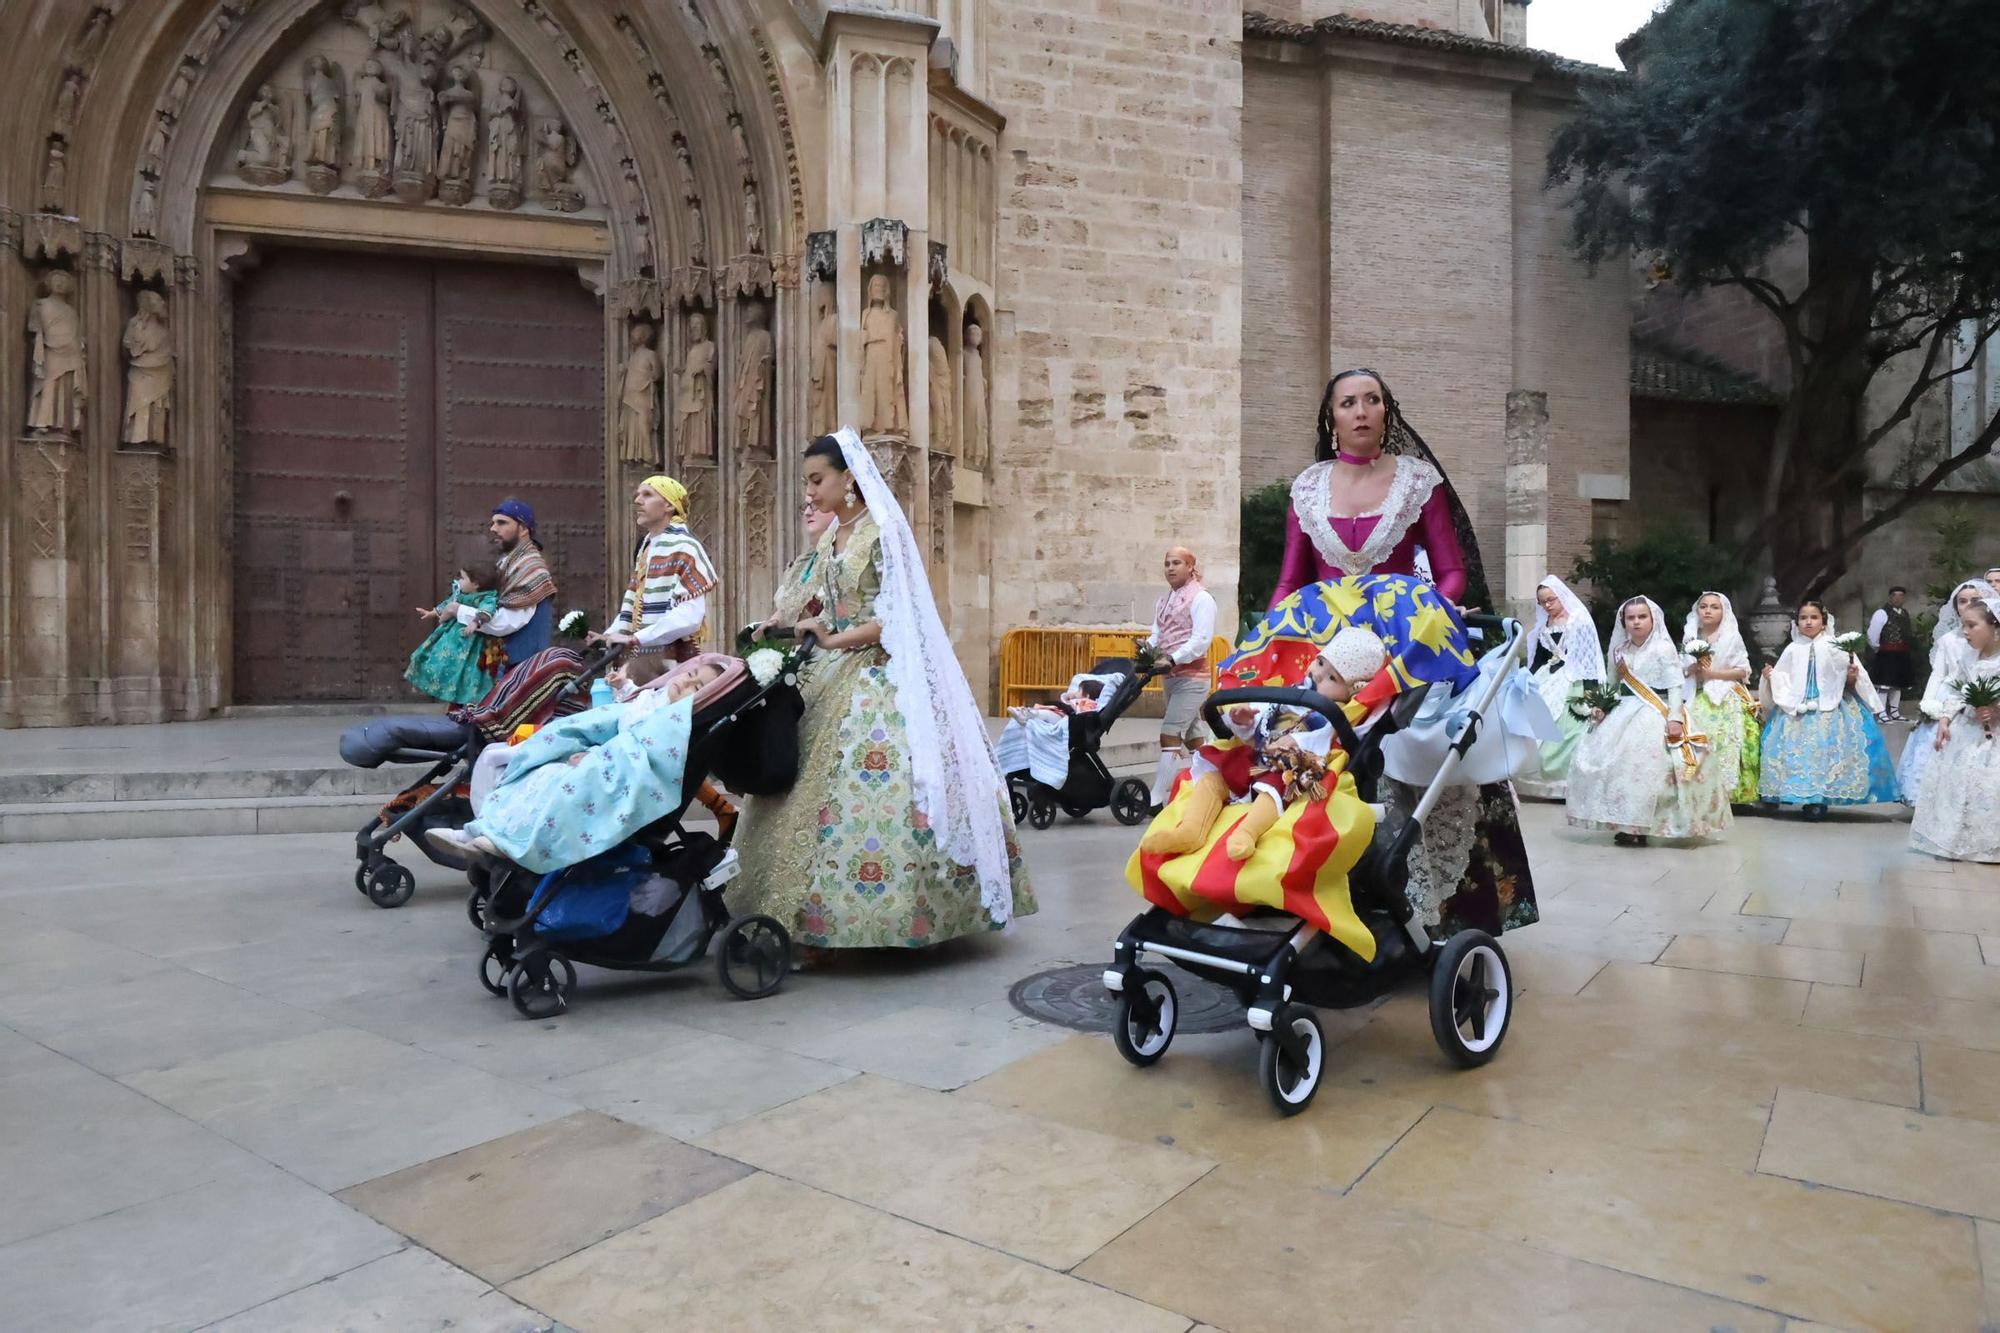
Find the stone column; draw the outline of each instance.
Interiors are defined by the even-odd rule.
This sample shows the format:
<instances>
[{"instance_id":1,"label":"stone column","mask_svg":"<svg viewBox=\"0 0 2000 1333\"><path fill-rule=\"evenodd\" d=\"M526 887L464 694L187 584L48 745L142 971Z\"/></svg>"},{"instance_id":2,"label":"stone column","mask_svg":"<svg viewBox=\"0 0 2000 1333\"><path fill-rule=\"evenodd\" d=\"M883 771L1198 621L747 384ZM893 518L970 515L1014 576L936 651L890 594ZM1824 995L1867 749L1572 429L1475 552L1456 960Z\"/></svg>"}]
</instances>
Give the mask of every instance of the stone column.
<instances>
[{"instance_id":1,"label":"stone column","mask_svg":"<svg viewBox=\"0 0 2000 1333\"><path fill-rule=\"evenodd\" d=\"M0 448L0 729L21 725L16 685L22 674L23 627L20 620L24 594L16 587L21 568L19 526L14 505L6 499L20 494L20 449L10 444ZM17 326L24 324L31 283L20 254L21 219L12 209L0 208L0 315L9 325L8 339L18 339ZM10 354L0 369L0 421L5 423L0 443L13 436L25 419L24 366L17 352L19 341L8 341Z\"/></svg>"},{"instance_id":2,"label":"stone column","mask_svg":"<svg viewBox=\"0 0 2000 1333\"><path fill-rule=\"evenodd\" d=\"M1515 390L1507 394L1505 422L1506 477L1505 589L1489 589L1503 597L1507 613L1525 619L1532 614L1535 587L1548 572L1548 491L1549 421L1547 394L1541 391Z\"/></svg>"}]
</instances>

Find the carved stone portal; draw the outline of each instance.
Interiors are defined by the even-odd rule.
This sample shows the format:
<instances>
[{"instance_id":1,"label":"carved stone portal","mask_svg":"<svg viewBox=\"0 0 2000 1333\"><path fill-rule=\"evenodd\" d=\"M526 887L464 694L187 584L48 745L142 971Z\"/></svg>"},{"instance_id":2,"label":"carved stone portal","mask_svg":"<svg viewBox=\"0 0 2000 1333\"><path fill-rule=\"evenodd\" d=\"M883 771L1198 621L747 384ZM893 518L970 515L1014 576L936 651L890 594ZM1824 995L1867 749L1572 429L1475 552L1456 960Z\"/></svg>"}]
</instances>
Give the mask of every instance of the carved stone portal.
<instances>
[{"instance_id":1,"label":"carved stone portal","mask_svg":"<svg viewBox=\"0 0 2000 1333\"><path fill-rule=\"evenodd\" d=\"M715 410L716 348L708 336L706 319L701 313L689 316L687 342L676 390L676 439L681 460L712 460L715 456L716 415Z\"/></svg>"},{"instance_id":2,"label":"carved stone portal","mask_svg":"<svg viewBox=\"0 0 2000 1333\"><path fill-rule=\"evenodd\" d=\"M82 325L72 299L75 289L74 278L66 271L50 272L43 281L43 294L29 310L28 331L31 342L32 381L27 426L33 433L71 435L82 429L87 398L86 377L86 353Z\"/></svg>"},{"instance_id":3,"label":"carved stone portal","mask_svg":"<svg viewBox=\"0 0 2000 1333\"><path fill-rule=\"evenodd\" d=\"M771 406L771 379L774 363L774 344L769 328L770 312L762 301L751 301L745 307L745 331L737 353L737 368L731 403L735 442L744 453L758 457L773 457Z\"/></svg>"},{"instance_id":4,"label":"carved stone portal","mask_svg":"<svg viewBox=\"0 0 2000 1333\"><path fill-rule=\"evenodd\" d=\"M621 461L652 467L660 464L660 451L657 441L657 389L662 377L662 363L652 345L656 332L651 324L641 321L630 325L628 354L623 376L618 413L618 448Z\"/></svg>"},{"instance_id":5,"label":"carved stone portal","mask_svg":"<svg viewBox=\"0 0 2000 1333\"><path fill-rule=\"evenodd\" d=\"M137 296L137 312L127 324L123 336L123 347L127 360L125 403L121 439L125 444L163 446L169 443L168 431L172 392L172 342L165 299L160 292L142 290Z\"/></svg>"},{"instance_id":6,"label":"carved stone portal","mask_svg":"<svg viewBox=\"0 0 2000 1333\"><path fill-rule=\"evenodd\" d=\"M879 274L870 277L867 288L868 304L861 317L862 340L859 427L864 435L906 435L908 430L907 384L905 375L906 351L902 318L890 303L890 282L887 276Z\"/></svg>"}]
</instances>

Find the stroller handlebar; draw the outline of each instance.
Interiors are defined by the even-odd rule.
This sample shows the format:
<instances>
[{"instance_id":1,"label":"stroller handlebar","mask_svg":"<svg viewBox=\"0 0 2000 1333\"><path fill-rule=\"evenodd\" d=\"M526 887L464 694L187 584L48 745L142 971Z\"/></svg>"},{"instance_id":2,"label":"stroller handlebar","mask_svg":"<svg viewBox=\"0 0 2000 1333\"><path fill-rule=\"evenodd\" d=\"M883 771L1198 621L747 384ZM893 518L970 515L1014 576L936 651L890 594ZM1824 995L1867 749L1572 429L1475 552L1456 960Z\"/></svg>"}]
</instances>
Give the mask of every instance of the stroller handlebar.
<instances>
[{"instance_id":1,"label":"stroller handlebar","mask_svg":"<svg viewBox=\"0 0 2000 1333\"><path fill-rule=\"evenodd\" d=\"M1359 739L1338 703L1305 688L1260 686L1218 690L1210 694L1203 706L1203 715L1215 736L1222 737L1228 734L1222 720L1223 711L1242 705L1269 704L1300 708L1317 713L1330 723L1343 749L1353 755L1359 748Z\"/></svg>"}]
</instances>

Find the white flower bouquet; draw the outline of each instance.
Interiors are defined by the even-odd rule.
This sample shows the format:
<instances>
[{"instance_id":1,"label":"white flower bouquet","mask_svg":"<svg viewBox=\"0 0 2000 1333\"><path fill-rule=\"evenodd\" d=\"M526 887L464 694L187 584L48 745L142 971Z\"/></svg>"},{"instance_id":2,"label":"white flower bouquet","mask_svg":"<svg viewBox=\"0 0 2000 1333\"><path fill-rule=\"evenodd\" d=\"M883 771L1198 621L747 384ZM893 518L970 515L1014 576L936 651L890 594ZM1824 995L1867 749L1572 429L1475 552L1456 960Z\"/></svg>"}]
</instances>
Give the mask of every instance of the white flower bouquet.
<instances>
[{"instance_id":1,"label":"white flower bouquet","mask_svg":"<svg viewBox=\"0 0 2000 1333\"><path fill-rule=\"evenodd\" d=\"M760 687L767 687L782 674L786 666L785 655L774 647L754 649L745 659L748 670Z\"/></svg>"},{"instance_id":2,"label":"white flower bouquet","mask_svg":"<svg viewBox=\"0 0 2000 1333\"><path fill-rule=\"evenodd\" d=\"M582 640L590 633L589 615L585 610L578 608L565 613L559 620L557 626L558 631L565 639Z\"/></svg>"},{"instance_id":3,"label":"white flower bouquet","mask_svg":"<svg viewBox=\"0 0 2000 1333\"><path fill-rule=\"evenodd\" d=\"M1690 639L1682 645L1682 653L1699 664L1712 657L1714 650L1712 645L1704 638L1696 637Z\"/></svg>"}]
</instances>

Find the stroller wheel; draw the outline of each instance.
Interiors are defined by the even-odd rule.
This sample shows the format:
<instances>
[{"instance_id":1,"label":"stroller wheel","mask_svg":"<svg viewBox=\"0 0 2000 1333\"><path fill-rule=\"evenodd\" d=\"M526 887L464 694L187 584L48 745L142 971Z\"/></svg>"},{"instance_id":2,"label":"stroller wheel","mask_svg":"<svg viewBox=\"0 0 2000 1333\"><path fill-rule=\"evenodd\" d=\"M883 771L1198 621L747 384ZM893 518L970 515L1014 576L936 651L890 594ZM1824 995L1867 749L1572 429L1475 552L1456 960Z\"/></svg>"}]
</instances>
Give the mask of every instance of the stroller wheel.
<instances>
[{"instance_id":1,"label":"stroller wheel","mask_svg":"<svg viewBox=\"0 0 2000 1333\"><path fill-rule=\"evenodd\" d=\"M479 975L482 986L493 996L505 998L509 994L508 981L515 964L511 940L499 939L492 943L480 960Z\"/></svg>"},{"instance_id":2,"label":"stroller wheel","mask_svg":"<svg viewBox=\"0 0 2000 1333\"><path fill-rule=\"evenodd\" d=\"M1078 803L1065 802L1062 806L1063 812L1073 820L1080 820L1085 818L1093 812L1094 807Z\"/></svg>"},{"instance_id":3,"label":"stroller wheel","mask_svg":"<svg viewBox=\"0 0 2000 1333\"><path fill-rule=\"evenodd\" d=\"M1054 804L1048 801L1037 799L1031 801L1029 805L1028 821L1031 827L1038 830L1045 830L1053 824L1056 812Z\"/></svg>"},{"instance_id":4,"label":"stroller wheel","mask_svg":"<svg viewBox=\"0 0 2000 1333\"><path fill-rule=\"evenodd\" d=\"M1010 804L1013 821L1017 826L1027 818L1029 811L1029 804L1026 795L1018 788L1010 788Z\"/></svg>"},{"instance_id":5,"label":"stroller wheel","mask_svg":"<svg viewBox=\"0 0 2000 1333\"><path fill-rule=\"evenodd\" d=\"M758 999L773 993L783 984L791 965L791 946L788 931L770 916L754 915L735 919L723 930L717 954L718 974L724 987L740 999Z\"/></svg>"},{"instance_id":6,"label":"stroller wheel","mask_svg":"<svg viewBox=\"0 0 2000 1333\"><path fill-rule=\"evenodd\" d=\"M1432 967L1429 996L1429 1010L1434 1038L1447 1057L1461 1067L1478 1067L1492 1060L1504 1038L1511 1018L1511 971L1499 943L1483 931L1469 930L1454 934L1438 952Z\"/></svg>"},{"instance_id":7,"label":"stroller wheel","mask_svg":"<svg viewBox=\"0 0 2000 1333\"><path fill-rule=\"evenodd\" d=\"M407 868L393 861L384 861L371 872L366 883L366 894L377 907L388 909L400 907L409 901L415 888L414 874Z\"/></svg>"},{"instance_id":8,"label":"stroller wheel","mask_svg":"<svg viewBox=\"0 0 2000 1333\"><path fill-rule=\"evenodd\" d=\"M1122 1057L1135 1066L1146 1067L1155 1063L1164 1055L1175 1034L1178 1012L1177 991L1168 977L1156 971L1140 969L1129 974L1125 987L1120 993L1112 1032L1114 1044Z\"/></svg>"},{"instance_id":9,"label":"stroller wheel","mask_svg":"<svg viewBox=\"0 0 2000 1333\"><path fill-rule=\"evenodd\" d=\"M371 867L364 862L357 866L354 875L354 886L357 891L365 896L368 891L368 881Z\"/></svg>"},{"instance_id":10,"label":"stroller wheel","mask_svg":"<svg viewBox=\"0 0 2000 1333\"><path fill-rule=\"evenodd\" d=\"M521 958L507 975L507 994L521 1016L536 1020L552 1018L566 1011L568 994L575 984L575 970L566 958L543 951L538 951Z\"/></svg>"},{"instance_id":11,"label":"stroller wheel","mask_svg":"<svg viewBox=\"0 0 2000 1333\"><path fill-rule=\"evenodd\" d=\"M1276 1109L1283 1115L1295 1115L1311 1104L1322 1078L1326 1048L1323 1031L1315 1013L1306 1006L1287 1004L1277 1012L1270 1037L1259 1044L1259 1076Z\"/></svg>"},{"instance_id":12,"label":"stroller wheel","mask_svg":"<svg viewBox=\"0 0 2000 1333\"><path fill-rule=\"evenodd\" d=\"M1134 777L1125 779L1119 783L1113 794L1111 809L1114 817L1121 825L1135 826L1147 820L1151 807L1151 795L1149 785L1142 779Z\"/></svg>"}]
</instances>

